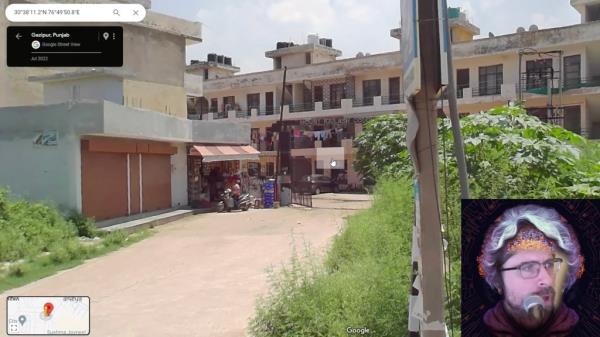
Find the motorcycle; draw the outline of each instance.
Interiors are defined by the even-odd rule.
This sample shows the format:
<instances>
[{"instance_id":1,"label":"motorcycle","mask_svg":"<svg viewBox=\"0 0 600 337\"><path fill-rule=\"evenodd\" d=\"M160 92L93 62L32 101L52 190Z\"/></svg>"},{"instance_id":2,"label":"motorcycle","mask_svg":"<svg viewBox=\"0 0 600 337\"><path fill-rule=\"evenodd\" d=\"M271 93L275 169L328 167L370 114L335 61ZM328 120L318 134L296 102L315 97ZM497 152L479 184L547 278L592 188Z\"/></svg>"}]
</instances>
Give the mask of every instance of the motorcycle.
<instances>
[{"instance_id":1,"label":"motorcycle","mask_svg":"<svg viewBox=\"0 0 600 337\"><path fill-rule=\"evenodd\" d=\"M233 196L232 197L231 189L226 189L220 196L220 200L217 205L217 212L222 212L226 211L229 212L232 210L237 210L246 211L254 205L253 197L247 193L241 193L238 200L237 205Z\"/></svg>"}]
</instances>

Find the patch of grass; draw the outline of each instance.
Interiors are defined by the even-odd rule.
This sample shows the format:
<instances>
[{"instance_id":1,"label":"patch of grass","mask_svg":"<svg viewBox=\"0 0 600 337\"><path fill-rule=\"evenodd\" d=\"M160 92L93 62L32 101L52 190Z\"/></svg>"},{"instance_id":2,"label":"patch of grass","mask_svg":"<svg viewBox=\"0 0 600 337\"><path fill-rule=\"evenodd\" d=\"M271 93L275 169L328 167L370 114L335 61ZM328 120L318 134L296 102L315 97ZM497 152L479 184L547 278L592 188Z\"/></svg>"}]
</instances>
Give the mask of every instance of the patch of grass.
<instances>
[{"instance_id":1,"label":"patch of grass","mask_svg":"<svg viewBox=\"0 0 600 337\"><path fill-rule=\"evenodd\" d=\"M270 272L271 292L257 302L256 312L249 325L250 334L257 337L348 336L347 328L369 328L370 335L380 337L405 335L407 330L408 300L410 289L411 270L410 265L413 214L412 189L409 181L396 182L389 180L378 185L372 207L349 217L346 227L336 238L323 264L308 252L303 259L295 253L290 263L277 273Z\"/></svg>"},{"instance_id":2,"label":"patch of grass","mask_svg":"<svg viewBox=\"0 0 600 337\"><path fill-rule=\"evenodd\" d=\"M62 270L69 269L81 264L87 259L98 257L140 241L154 234L154 230L145 230L127 235L123 232L115 232L107 234L104 239L109 238L109 244L100 244L92 245L82 244L75 240L71 240L60 246L53 246L50 254L42 255L29 259L22 263L16 264L10 267L8 273L0 278L0 293L10 289L15 288L52 275Z\"/></svg>"}]
</instances>

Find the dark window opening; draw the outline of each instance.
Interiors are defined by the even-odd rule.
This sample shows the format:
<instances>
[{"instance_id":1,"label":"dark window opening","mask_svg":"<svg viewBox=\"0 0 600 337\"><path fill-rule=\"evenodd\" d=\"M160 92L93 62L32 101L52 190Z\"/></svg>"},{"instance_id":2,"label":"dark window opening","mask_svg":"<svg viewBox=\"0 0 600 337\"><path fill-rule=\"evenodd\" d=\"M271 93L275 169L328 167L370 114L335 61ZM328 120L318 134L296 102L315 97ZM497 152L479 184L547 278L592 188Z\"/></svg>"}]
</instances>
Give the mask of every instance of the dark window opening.
<instances>
[{"instance_id":1,"label":"dark window opening","mask_svg":"<svg viewBox=\"0 0 600 337\"><path fill-rule=\"evenodd\" d=\"M470 86L470 80L469 69L457 69L457 98L462 98L463 96L463 89L471 87Z\"/></svg>"},{"instance_id":2,"label":"dark window opening","mask_svg":"<svg viewBox=\"0 0 600 337\"><path fill-rule=\"evenodd\" d=\"M307 53L305 54L306 62L307 65L312 63L311 60L312 62L311 57L311 53Z\"/></svg>"},{"instance_id":3,"label":"dark window opening","mask_svg":"<svg viewBox=\"0 0 600 337\"><path fill-rule=\"evenodd\" d=\"M490 95L497 95L501 93L501 86L503 83L503 65L496 65L483 67L479 67L479 90L478 94L481 96Z\"/></svg>"},{"instance_id":4,"label":"dark window opening","mask_svg":"<svg viewBox=\"0 0 600 337\"><path fill-rule=\"evenodd\" d=\"M552 79L554 75L554 71L552 65L552 59L548 58L548 59L535 60L531 60L526 62L526 89L544 88L548 87L548 81Z\"/></svg>"},{"instance_id":5,"label":"dark window opening","mask_svg":"<svg viewBox=\"0 0 600 337\"><path fill-rule=\"evenodd\" d=\"M363 84L363 101L365 105L372 105L373 103L373 97L377 96L381 96L381 82L378 78L374 80L364 80L362 84Z\"/></svg>"},{"instance_id":6,"label":"dark window opening","mask_svg":"<svg viewBox=\"0 0 600 337\"><path fill-rule=\"evenodd\" d=\"M573 55L564 58L564 83L566 88L573 87L577 87L581 82L581 59L580 55Z\"/></svg>"},{"instance_id":7,"label":"dark window opening","mask_svg":"<svg viewBox=\"0 0 600 337\"><path fill-rule=\"evenodd\" d=\"M266 114L270 115L274 113L274 107L273 92L267 92L266 95L265 99L266 101Z\"/></svg>"},{"instance_id":8,"label":"dark window opening","mask_svg":"<svg viewBox=\"0 0 600 337\"><path fill-rule=\"evenodd\" d=\"M392 104L396 104L400 103L400 79L399 77L395 77L393 78L389 78L388 85L389 83L389 103Z\"/></svg>"}]
</instances>

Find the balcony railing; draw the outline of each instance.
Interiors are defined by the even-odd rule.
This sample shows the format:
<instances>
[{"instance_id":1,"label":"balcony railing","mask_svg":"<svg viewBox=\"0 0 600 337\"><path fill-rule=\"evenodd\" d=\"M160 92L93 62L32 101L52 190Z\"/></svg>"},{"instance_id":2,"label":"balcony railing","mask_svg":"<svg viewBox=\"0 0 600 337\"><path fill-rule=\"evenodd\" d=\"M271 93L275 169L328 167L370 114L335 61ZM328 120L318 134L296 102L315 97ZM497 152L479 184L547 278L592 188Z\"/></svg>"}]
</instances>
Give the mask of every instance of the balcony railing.
<instances>
[{"instance_id":1,"label":"balcony railing","mask_svg":"<svg viewBox=\"0 0 600 337\"><path fill-rule=\"evenodd\" d=\"M383 105L394 104L399 104L404 103L404 96L402 95L393 95L391 96L382 96L381 100Z\"/></svg>"},{"instance_id":2,"label":"balcony railing","mask_svg":"<svg viewBox=\"0 0 600 337\"><path fill-rule=\"evenodd\" d=\"M333 109L337 109L341 108L341 98L340 100L332 101L324 101L322 102L322 106L323 110Z\"/></svg>"},{"instance_id":3,"label":"balcony railing","mask_svg":"<svg viewBox=\"0 0 600 337\"><path fill-rule=\"evenodd\" d=\"M236 111L236 118L250 118L251 116L251 110L247 110L249 111Z\"/></svg>"},{"instance_id":4,"label":"balcony railing","mask_svg":"<svg viewBox=\"0 0 600 337\"><path fill-rule=\"evenodd\" d=\"M358 98L354 98L353 101L353 107L372 106L374 103L374 98L372 97L363 97L362 99Z\"/></svg>"},{"instance_id":5,"label":"balcony railing","mask_svg":"<svg viewBox=\"0 0 600 337\"><path fill-rule=\"evenodd\" d=\"M566 79L564 80L563 89L565 90L581 88L590 87L596 87L600 86L600 76L592 76L590 77L584 78Z\"/></svg>"},{"instance_id":6,"label":"balcony railing","mask_svg":"<svg viewBox=\"0 0 600 337\"><path fill-rule=\"evenodd\" d=\"M259 109L258 111L258 115L261 116L274 115L278 115L280 110L280 108L278 107L266 107L268 108Z\"/></svg>"},{"instance_id":7,"label":"balcony railing","mask_svg":"<svg viewBox=\"0 0 600 337\"><path fill-rule=\"evenodd\" d=\"M309 111L313 111L315 110L315 106L314 102L308 102L306 103L301 103L293 104L289 105L289 112L292 113Z\"/></svg>"},{"instance_id":8,"label":"balcony railing","mask_svg":"<svg viewBox=\"0 0 600 337\"><path fill-rule=\"evenodd\" d=\"M213 119L215 120L220 119L224 119L228 118L228 112L224 111L221 112L213 113Z\"/></svg>"},{"instance_id":9,"label":"balcony railing","mask_svg":"<svg viewBox=\"0 0 600 337\"><path fill-rule=\"evenodd\" d=\"M497 87L493 87L475 88L472 89L472 96L474 97L487 96L496 95L500 95L501 93L501 88L502 87L498 86Z\"/></svg>"},{"instance_id":10,"label":"balcony railing","mask_svg":"<svg viewBox=\"0 0 600 337\"><path fill-rule=\"evenodd\" d=\"M193 120L200 120L204 119L201 117L204 115L200 114L192 113L188 113L188 119Z\"/></svg>"}]
</instances>

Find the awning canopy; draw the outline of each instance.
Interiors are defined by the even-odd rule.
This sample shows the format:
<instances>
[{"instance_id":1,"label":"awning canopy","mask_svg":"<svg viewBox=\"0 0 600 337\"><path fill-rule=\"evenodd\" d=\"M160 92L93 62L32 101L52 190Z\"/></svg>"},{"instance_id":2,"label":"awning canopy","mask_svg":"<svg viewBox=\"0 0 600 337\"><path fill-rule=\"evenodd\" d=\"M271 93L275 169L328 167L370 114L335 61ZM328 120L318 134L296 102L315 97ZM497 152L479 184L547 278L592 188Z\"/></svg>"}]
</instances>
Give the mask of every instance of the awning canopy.
<instances>
[{"instance_id":1,"label":"awning canopy","mask_svg":"<svg viewBox=\"0 0 600 337\"><path fill-rule=\"evenodd\" d=\"M243 160L259 160L259 156L260 152L255 149L251 146L219 145L194 145L190 151L190 156L202 156L204 162L228 161Z\"/></svg>"}]
</instances>

